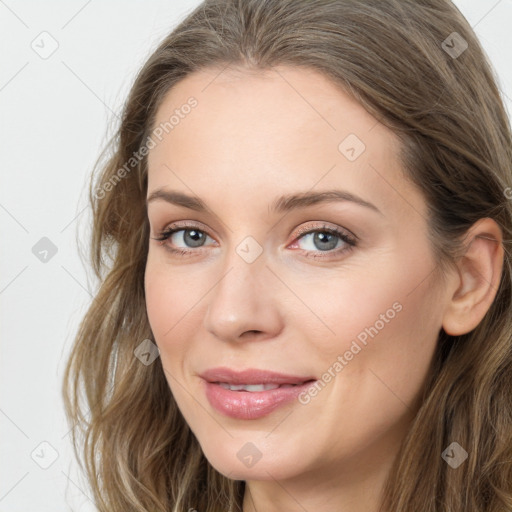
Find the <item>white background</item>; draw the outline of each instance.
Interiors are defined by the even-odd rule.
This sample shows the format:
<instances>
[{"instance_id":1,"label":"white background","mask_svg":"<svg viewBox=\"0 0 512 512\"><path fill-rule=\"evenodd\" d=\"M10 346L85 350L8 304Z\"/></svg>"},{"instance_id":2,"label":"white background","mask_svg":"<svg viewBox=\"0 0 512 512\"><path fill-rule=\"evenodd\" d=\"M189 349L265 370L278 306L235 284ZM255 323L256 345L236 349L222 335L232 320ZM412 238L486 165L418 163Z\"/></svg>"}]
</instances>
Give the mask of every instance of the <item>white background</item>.
<instances>
[{"instance_id":1,"label":"white background","mask_svg":"<svg viewBox=\"0 0 512 512\"><path fill-rule=\"evenodd\" d=\"M84 480L79 474L70 446L69 427L65 424L60 389L65 360L79 323L91 299L92 282L80 258L76 238L87 240L89 216L85 187L92 168L116 122L116 117L137 71L159 42L200 0L63 1L48 2L0 0L0 37L3 49L0 68L0 139L2 144L0 202L1 243L0 266L1 357L0 362L0 512L55 511L93 512ZM508 111L512 112L512 0L457 0L457 5L475 29L497 72ZM43 237L50 238L58 252L44 264L33 254L32 247ZM30 45L42 45L41 38L45 38L45 48L58 43L56 51L44 60ZM37 464L49 464L56 455L56 460L45 470Z\"/></svg>"}]
</instances>

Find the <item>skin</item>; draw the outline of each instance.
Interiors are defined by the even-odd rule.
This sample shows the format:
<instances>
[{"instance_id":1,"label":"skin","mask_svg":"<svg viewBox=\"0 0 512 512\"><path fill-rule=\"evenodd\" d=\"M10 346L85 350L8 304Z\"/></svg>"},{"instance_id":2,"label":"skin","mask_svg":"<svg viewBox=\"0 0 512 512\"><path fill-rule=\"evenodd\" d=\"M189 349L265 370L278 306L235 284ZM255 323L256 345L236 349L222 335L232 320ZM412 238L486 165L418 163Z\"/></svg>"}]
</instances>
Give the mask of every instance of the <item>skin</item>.
<instances>
[{"instance_id":1,"label":"skin","mask_svg":"<svg viewBox=\"0 0 512 512\"><path fill-rule=\"evenodd\" d=\"M170 389L210 463L228 478L247 481L243 511L377 511L384 480L414 416L441 327L451 334L467 332L479 323L494 298L503 257L499 227L491 219L483 219L469 234L470 248L459 267L440 280L427 236L426 204L420 192L402 176L396 136L319 73L280 66L269 72L212 68L189 75L170 90L158 110L156 124L164 121L192 95L199 104L148 153L148 195L162 187L202 198L210 210L202 213L158 199L147 204L151 233L145 279L148 316ZM222 415L209 405L198 374L210 367L225 366L237 369L258 368L320 378L351 347L351 343L397 302L402 308L305 406L296 400L257 420L237 420ZM269 214L273 199L286 193L343 189L377 206L378 212L350 201L322 203L286 213ZM357 246L340 253L347 244L335 237L331 249L296 231L303 227L322 233L323 224L356 235ZM190 245L190 231L179 231L163 244L155 240L170 224L190 222L205 234L203 246ZM367 148L355 161L349 161L337 147L350 134L356 134ZM250 264L237 253L237 246L250 235L263 252ZM237 458L238 451L249 441L261 452L261 459L249 469ZM189 255L170 254L165 245L192 251Z\"/></svg>"}]
</instances>

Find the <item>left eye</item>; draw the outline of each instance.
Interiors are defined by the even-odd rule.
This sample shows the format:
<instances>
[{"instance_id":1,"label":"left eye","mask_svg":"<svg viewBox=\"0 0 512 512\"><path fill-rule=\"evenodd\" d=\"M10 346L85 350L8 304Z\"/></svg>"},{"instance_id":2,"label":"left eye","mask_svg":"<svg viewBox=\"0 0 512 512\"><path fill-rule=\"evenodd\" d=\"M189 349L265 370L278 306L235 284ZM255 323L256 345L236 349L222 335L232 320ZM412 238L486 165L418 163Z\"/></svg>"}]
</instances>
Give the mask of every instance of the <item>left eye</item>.
<instances>
[{"instance_id":1,"label":"left eye","mask_svg":"<svg viewBox=\"0 0 512 512\"><path fill-rule=\"evenodd\" d=\"M357 238L348 232L343 232L336 228L329 227L324 225L316 228L307 230L302 229L297 237L291 247L298 244L304 239L306 242L304 249L307 257L316 258L323 258L335 255L341 255L350 251L357 245ZM337 242L341 242L340 246Z\"/></svg>"},{"instance_id":2,"label":"left eye","mask_svg":"<svg viewBox=\"0 0 512 512\"><path fill-rule=\"evenodd\" d=\"M318 250L322 252L329 251L339 248L339 244L341 241L341 245L349 243L348 239L344 234L337 231L329 229L329 230L324 229L322 230L317 229L306 233L297 238L297 242L302 240L306 242L301 249L308 251Z\"/></svg>"}]
</instances>

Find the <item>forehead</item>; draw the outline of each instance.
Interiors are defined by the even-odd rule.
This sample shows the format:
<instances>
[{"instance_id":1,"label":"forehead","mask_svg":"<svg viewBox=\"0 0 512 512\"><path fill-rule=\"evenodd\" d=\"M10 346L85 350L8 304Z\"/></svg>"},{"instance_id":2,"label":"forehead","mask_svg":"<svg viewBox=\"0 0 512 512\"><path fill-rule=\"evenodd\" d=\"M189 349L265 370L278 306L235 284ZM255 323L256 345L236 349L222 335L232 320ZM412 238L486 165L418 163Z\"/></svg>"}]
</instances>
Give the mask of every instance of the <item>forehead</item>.
<instances>
[{"instance_id":1,"label":"forehead","mask_svg":"<svg viewBox=\"0 0 512 512\"><path fill-rule=\"evenodd\" d=\"M209 135L222 137L223 133L236 124L238 128L245 128L243 132L259 136L268 133L274 135L276 131L289 138L299 127L303 132L312 131L331 136L336 140L346 129L351 129L361 137L375 128L378 123L374 117L319 71L304 68L281 66L266 70L257 70L242 68L210 68L192 73L180 81L169 90L157 112L155 125L164 125L176 110L180 110L192 96L199 103L192 113L201 115L190 115L192 120L182 124L191 125L200 116L198 125L208 122L225 129ZM393 139L393 134L380 125L379 134ZM182 130L173 129L173 139L177 141Z\"/></svg>"},{"instance_id":2,"label":"forehead","mask_svg":"<svg viewBox=\"0 0 512 512\"><path fill-rule=\"evenodd\" d=\"M292 188L307 190L318 184L320 188L345 185L357 194L363 187L369 195L382 195L380 202L396 203L398 187L408 187L401 179L398 139L392 131L380 123L359 104L322 74L313 70L283 66L263 71L215 68L194 72L176 84L166 95L157 112L155 127L168 125L158 142L148 155L149 189L166 185L184 190L188 184L196 194L208 196L209 187L201 185L207 175L209 185L229 196L228 183L237 194L243 189L255 195L259 188L287 191ZM190 97L197 102L193 108L183 107L190 103ZM169 120L174 114L174 121L169 129Z\"/></svg>"}]
</instances>

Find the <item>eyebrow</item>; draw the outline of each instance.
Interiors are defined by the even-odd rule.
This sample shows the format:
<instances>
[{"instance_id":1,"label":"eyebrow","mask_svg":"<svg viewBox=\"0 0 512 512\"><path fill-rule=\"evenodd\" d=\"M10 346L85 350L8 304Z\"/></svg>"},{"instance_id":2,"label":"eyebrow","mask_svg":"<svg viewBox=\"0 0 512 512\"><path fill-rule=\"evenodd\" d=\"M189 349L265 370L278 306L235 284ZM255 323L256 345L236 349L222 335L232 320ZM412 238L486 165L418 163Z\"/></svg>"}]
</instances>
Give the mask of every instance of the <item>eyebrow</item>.
<instances>
[{"instance_id":1,"label":"eyebrow","mask_svg":"<svg viewBox=\"0 0 512 512\"><path fill-rule=\"evenodd\" d=\"M269 207L269 213L282 213L323 203L342 202L350 202L372 210L381 215L383 215L381 211L373 204L349 192L341 190L328 190L317 192L303 192L281 196L274 200ZM210 210L200 198L188 195L181 192L158 188L149 195L146 202L148 204L154 201L159 200L172 204L194 210L200 212L206 212Z\"/></svg>"}]
</instances>

